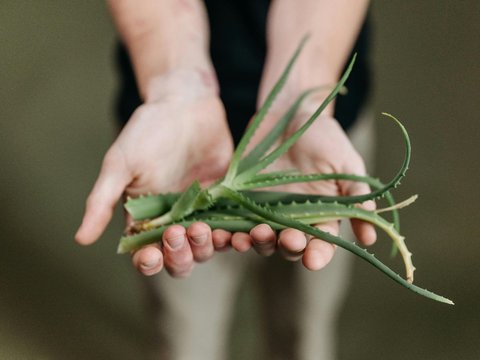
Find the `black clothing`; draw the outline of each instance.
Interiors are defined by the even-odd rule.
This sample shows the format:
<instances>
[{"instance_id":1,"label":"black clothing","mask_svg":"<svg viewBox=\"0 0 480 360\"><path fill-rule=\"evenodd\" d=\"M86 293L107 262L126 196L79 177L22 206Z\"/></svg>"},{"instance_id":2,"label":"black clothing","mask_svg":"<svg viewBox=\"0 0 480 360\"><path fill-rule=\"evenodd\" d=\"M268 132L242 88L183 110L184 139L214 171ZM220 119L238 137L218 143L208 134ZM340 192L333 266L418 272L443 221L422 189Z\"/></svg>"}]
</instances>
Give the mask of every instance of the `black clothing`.
<instances>
[{"instance_id":1,"label":"black clothing","mask_svg":"<svg viewBox=\"0 0 480 360\"><path fill-rule=\"evenodd\" d=\"M245 126L256 110L256 98L266 52L265 31L266 19L270 0L205 0L210 22L211 42L211 56L217 75L220 87L221 97L226 109L228 121L236 144L243 133ZM348 129L357 117L362 105L366 101L369 85L369 74L367 60L367 45L368 27L366 23L360 33L352 54L357 52L357 58L354 68L346 85L348 89L348 94L337 98L335 110L335 116L344 129ZM126 123L132 113L141 103L132 69L125 49L120 45L118 53L118 62L121 75L121 87L117 103L118 117L122 124Z\"/></svg>"}]
</instances>

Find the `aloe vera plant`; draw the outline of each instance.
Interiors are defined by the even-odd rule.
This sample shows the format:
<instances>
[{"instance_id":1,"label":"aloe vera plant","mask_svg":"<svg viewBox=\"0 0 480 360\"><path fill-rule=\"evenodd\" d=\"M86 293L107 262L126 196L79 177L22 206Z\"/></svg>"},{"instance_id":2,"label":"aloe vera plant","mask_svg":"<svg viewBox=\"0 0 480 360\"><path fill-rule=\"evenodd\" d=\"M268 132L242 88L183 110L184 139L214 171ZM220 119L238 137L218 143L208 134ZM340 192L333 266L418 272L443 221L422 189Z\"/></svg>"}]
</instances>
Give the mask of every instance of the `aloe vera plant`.
<instances>
[{"instance_id":1,"label":"aloe vera plant","mask_svg":"<svg viewBox=\"0 0 480 360\"><path fill-rule=\"evenodd\" d=\"M118 252L125 253L151 243L158 242L166 228L174 223L187 226L196 221L206 222L212 229L219 228L231 231L248 231L258 223L267 223L275 230L294 228L312 236L337 245L353 253L368 262L398 283L418 294L443 303L454 304L451 300L412 284L414 269L409 251L400 232L398 210L414 201L416 197L412 197L403 202L396 203L389 191L398 186L408 169L411 153L409 136L403 125L393 116L385 113L401 130L405 144L405 157L401 168L391 181L385 184L371 177L348 174L302 174L294 170L261 173L265 168L282 155L294 144L342 89L351 71L355 60L355 55L342 77L323 102L303 125L282 143L275 146L301 103L314 89L307 91L300 96L267 136L246 155L246 148L284 84L305 43L305 38L298 47L263 105L254 117L237 147L225 176L206 188L202 188L198 181L193 182L185 192L141 196L127 201L125 207L134 220L120 240ZM354 243L316 228L314 224L347 218L354 218L369 222L385 232L393 240L393 249L401 254L405 266L406 280L400 276L370 253ZM294 183L328 180L364 181L374 189L369 194L353 196L324 196L268 191L251 191L256 189ZM360 209L355 204L384 197L390 205L386 208L372 211ZM392 213L391 223L379 214L388 211Z\"/></svg>"}]
</instances>

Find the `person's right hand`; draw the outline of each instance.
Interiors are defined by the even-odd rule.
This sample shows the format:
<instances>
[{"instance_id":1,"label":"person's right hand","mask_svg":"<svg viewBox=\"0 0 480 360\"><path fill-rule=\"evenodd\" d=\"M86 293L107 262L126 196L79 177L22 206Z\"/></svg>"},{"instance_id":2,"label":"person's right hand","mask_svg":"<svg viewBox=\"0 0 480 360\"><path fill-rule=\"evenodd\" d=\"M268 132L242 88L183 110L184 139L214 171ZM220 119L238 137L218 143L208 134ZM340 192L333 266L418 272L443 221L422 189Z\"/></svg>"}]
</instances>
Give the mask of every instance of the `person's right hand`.
<instances>
[{"instance_id":1,"label":"person's right hand","mask_svg":"<svg viewBox=\"0 0 480 360\"><path fill-rule=\"evenodd\" d=\"M77 242L84 245L92 244L101 236L111 219L115 205L123 195L132 196L149 193L158 193L182 191L195 179L207 184L223 176L228 166L233 149L232 141L226 120L224 110L215 85L208 76L199 72L180 71L162 76L153 86L145 103L136 110L127 124L105 155L99 176L87 200L83 221L75 236ZM157 244L146 246L134 253L132 258L134 266L145 275L152 275L160 271L164 266L172 276L184 276L189 274L195 261L205 261L213 255L214 250L211 229L204 223L194 223L187 229L177 225L170 226L163 235L163 246Z\"/></svg>"}]
</instances>

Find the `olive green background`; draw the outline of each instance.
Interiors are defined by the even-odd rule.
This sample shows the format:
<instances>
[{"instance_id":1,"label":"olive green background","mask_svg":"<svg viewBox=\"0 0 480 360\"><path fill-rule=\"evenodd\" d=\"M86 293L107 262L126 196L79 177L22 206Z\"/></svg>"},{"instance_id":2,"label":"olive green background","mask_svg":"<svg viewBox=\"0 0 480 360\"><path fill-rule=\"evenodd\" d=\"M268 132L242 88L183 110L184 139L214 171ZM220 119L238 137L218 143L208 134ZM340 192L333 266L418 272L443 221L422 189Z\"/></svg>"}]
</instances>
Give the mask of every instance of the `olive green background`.
<instances>
[{"instance_id":1,"label":"olive green background","mask_svg":"<svg viewBox=\"0 0 480 360\"><path fill-rule=\"evenodd\" d=\"M0 271L0 359L146 359L152 339L152 322L144 306L142 278L131 269L128 257L115 256L116 243L122 228L121 215L117 217L99 243L86 249L73 244L73 235L80 221L85 198L96 176L102 157L114 135L112 106L115 84L112 57L115 35L104 3L100 1L5 1L0 10L0 216L1 232ZM339 355L341 360L386 359L480 360L480 272L478 257L480 249L478 136L480 105L480 5L478 1L395 1L373 1L375 87L374 110L393 113L405 122L413 140L413 159L410 171L397 192L399 200L414 193L421 194L418 202L403 211L403 232L407 237L417 268L417 283L453 299L455 307L435 303L414 295L390 281L368 265L357 261L352 278L352 286L340 319ZM387 180L401 163L401 141L397 129L378 115L377 175ZM236 358L250 358L261 338L248 336L255 320L244 303L245 314L237 328L244 346L236 339ZM387 247L381 245L373 249L387 260Z\"/></svg>"}]
</instances>

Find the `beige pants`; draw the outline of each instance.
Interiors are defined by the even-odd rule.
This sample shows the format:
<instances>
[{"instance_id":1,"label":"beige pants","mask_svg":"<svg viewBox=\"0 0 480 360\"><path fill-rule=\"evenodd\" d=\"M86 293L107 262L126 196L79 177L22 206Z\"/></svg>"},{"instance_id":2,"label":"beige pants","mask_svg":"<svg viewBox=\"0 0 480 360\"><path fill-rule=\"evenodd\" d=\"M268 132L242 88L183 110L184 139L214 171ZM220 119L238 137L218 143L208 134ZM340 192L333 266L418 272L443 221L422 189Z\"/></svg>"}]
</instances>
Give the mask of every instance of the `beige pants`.
<instances>
[{"instance_id":1,"label":"beige pants","mask_svg":"<svg viewBox=\"0 0 480 360\"><path fill-rule=\"evenodd\" d=\"M263 258L255 254L238 254L233 251L215 254L214 258L204 264L197 265L190 277L186 279L172 279L165 273L150 280L155 295L161 305L158 316L159 336L159 350L154 357L155 359L188 360L225 360L229 358L227 344L238 291L247 269L256 277L262 291L265 316L267 331L263 332L261 342L266 344L268 353L266 359L330 360L335 358L336 320L347 289L352 261L352 255L343 249L338 249L332 261L325 269L315 272L307 271L301 264ZM371 114L363 116L349 132L352 142L367 163L367 170L371 173L372 157L374 146L374 135ZM341 230L343 237L352 239L351 231L347 222L343 222Z\"/></svg>"}]
</instances>

